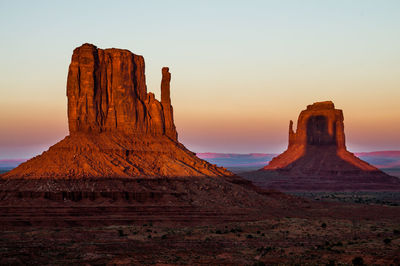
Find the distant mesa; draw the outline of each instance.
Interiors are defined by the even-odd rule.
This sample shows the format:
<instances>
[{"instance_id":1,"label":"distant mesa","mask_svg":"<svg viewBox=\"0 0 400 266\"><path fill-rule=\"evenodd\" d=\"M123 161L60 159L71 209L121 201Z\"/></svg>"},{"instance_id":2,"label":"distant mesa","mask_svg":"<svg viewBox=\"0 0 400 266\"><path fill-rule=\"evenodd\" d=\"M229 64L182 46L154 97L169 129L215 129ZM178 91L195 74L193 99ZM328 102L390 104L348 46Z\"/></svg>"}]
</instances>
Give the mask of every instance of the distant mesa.
<instances>
[{"instance_id":1,"label":"distant mesa","mask_svg":"<svg viewBox=\"0 0 400 266\"><path fill-rule=\"evenodd\" d=\"M170 85L171 75L167 67L162 68L161 95L161 101L156 100L153 93L147 91L145 75L145 63L143 57L121 49L100 49L91 44L84 44L74 50L69 68L67 84L69 136L51 147L44 153L27 161L1 177L6 178L72 178L95 177L163 177L186 176L231 176L232 173L223 168L217 167L200 159L178 142L178 136L173 118L173 110L170 97Z\"/></svg>"},{"instance_id":2,"label":"distant mesa","mask_svg":"<svg viewBox=\"0 0 400 266\"><path fill-rule=\"evenodd\" d=\"M301 112L298 119L296 133L293 129L293 121L289 125L289 143L286 151L273 159L268 165L256 172L245 174L257 184L264 187L286 190L340 190L344 189L355 190L381 190L400 189L400 179L390 176L357 157L346 149L344 127L344 119L342 110L336 109L332 101L314 103Z\"/></svg>"},{"instance_id":3,"label":"distant mesa","mask_svg":"<svg viewBox=\"0 0 400 266\"><path fill-rule=\"evenodd\" d=\"M346 150L345 141L343 110L335 109L333 102L329 101L324 102L318 102L307 106L307 109L301 112L298 119L296 133L293 129L293 120L289 124L289 141L288 148L284 153L272 159L272 161L262 169L266 170L281 169L285 171L309 172L312 174L331 174L339 171L341 172L357 170L370 171L380 171L366 162L362 161ZM296 160L312 155L315 161L313 164L307 163L302 165L298 164L292 165ZM344 164L339 158L351 165Z\"/></svg>"}]
</instances>

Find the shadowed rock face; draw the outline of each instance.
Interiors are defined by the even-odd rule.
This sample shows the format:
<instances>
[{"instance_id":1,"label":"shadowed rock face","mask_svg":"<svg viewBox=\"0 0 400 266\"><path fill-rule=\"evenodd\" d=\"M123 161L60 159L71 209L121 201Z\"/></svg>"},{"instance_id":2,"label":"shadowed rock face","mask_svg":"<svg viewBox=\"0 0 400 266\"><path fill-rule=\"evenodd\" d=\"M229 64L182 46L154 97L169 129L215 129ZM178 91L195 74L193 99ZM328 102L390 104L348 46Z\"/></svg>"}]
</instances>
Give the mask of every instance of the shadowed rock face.
<instances>
[{"instance_id":1,"label":"shadowed rock face","mask_svg":"<svg viewBox=\"0 0 400 266\"><path fill-rule=\"evenodd\" d=\"M249 174L246 175L257 179L256 183L264 187L281 189L282 190L335 190L341 188L351 189L355 190L360 189L391 189L392 185L397 186L396 190L400 189L400 183L398 179L390 176L364 161L358 158L352 153L348 152L345 145L344 122L342 110L335 109L334 104L330 101L314 103L301 112L298 119L296 133L293 129L293 122L290 120L289 129L289 142L288 149L283 153L272 159L270 163L253 176ZM269 172L275 175L271 178L267 178ZM265 175L265 179L261 177Z\"/></svg>"},{"instance_id":2,"label":"shadowed rock face","mask_svg":"<svg viewBox=\"0 0 400 266\"><path fill-rule=\"evenodd\" d=\"M342 110L335 109L332 102L320 102L307 106L307 109L302 111L299 116L298 120L296 134L293 130L293 122L290 120L289 137L289 149L294 146L300 146L304 148L308 146L323 146L330 145L335 146L341 149L345 148L344 139L344 134L343 115Z\"/></svg>"},{"instance_id":3,"label":"shadowed rock face","mask_svg":"<svg viewBox=\"0 0 400 266\"><path fill-rule=\"evenodd\" d=\"M302 157L309 155L321 156L318 152L324 154L326 150L334 157L339 158L357 167L362 170L370 171L377 170L376 168L363 161L362 161L346 150L343 118L343 114L342 110L335 109L334 104L330 101L318 102L308 106L307 109L301 112L298 119L296 133L293 129L293 122L290 120L289 129L289 142L288 149L282 154L272 160L269 165L263 168L267 170L272 169L283 169Z\"/></svg>"},{"instance_id":4,"label":"shadowed rock face","mask_svg":"<svg viewBox=\"0 0 400 266\"><path fill-rule=\"evenodd\" d=\"M68 110L68 120L70 135L39 156L35 157L2 176L4 178L54 178L111 177L164 177L187 176L233 176L230 172L200 159L178 142L176 129L174 123L170 95L170 85L171 75L167 67L162 68L161 95L161 102L154 98L154 94L147 92L145 77L145 66L143 57L122 49L99 49L91 44L84 44L74 50L69 68L67 84Z\"/></svg>"}]
</instances>

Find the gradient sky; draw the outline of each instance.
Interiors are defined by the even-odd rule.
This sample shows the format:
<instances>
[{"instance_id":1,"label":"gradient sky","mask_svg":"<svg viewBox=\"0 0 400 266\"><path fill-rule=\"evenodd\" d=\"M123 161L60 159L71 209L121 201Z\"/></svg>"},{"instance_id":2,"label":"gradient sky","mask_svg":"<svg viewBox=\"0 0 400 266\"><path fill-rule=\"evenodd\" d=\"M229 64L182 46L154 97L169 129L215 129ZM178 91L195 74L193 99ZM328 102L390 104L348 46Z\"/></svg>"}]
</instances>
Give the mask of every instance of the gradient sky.
<instances>
[{"instance_id":1,"label":"gradient sky","mask_svg":"<svg viewBox=\"0 0 400 266\"><path fill-rule=\"evenodd\" d=\"M184 1L0 1L0 158L27 158L40 153L68 134L66 108L66 85L67 71L73 49L85 42L93 43L100 48L114 47L127 49L145 57L148 90L160 95L161 66L169 66L172 74L171 89L172 101L180 141L195 152L281 152L286 148L289 119L296 121L299 112L315 101L333 100L337 108L344 110L347 147L352 151L394 150L400 147L400 1L337 0L293 1Z\"/></svg>"}]
</instances>

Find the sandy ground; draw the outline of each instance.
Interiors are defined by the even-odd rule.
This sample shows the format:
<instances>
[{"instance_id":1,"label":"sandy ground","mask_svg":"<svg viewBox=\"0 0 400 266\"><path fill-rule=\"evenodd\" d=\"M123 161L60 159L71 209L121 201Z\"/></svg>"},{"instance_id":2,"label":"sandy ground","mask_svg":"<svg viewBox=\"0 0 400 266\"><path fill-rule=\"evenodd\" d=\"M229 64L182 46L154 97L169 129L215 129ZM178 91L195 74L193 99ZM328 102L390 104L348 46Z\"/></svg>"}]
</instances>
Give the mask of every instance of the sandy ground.
<instances>
[{"instance_id":1,"label":"sandy ground","mask_svg":"<svg viewBox=\"0 0 400 266\"><path fill-rule=\"evenodd\" d=\"M45 228L29 227L0 231L0 264L34 264L38 265L55 264L142 264L169 265L180 264L195 265L206 264L239 265L288 264L328 264L332 265L349 264L358 257L366 264L388 265L400 263L400 223L387 220L365 220L359 221L348 219L287 218L270 219L253 222L223 223L219 225L179 227L164 226L161 224L145 223L141 225L132 225L89 227Z\"/></svg>"}]
</instances>

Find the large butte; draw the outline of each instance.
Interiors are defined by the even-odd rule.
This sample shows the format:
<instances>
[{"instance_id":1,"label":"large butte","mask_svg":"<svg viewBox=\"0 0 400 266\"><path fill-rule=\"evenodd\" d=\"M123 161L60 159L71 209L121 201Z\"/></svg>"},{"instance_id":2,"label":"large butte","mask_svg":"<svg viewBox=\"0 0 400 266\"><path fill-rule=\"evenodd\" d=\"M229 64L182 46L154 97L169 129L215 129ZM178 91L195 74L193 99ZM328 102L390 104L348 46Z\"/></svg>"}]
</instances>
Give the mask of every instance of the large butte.
<instances>
[{"instance_id":1,"label":"large butte","mask_svg":"<svg viewBox=\"0 0 400 266\"><path fill-rule=\"evenodd\" d=\"M100 49L91 44L84 44L74 50L69 68L67 84L69 135L40 155L31 159L1 177L3 178L51 179L107 178L111 177L124 178L205 176L232 176L232 173L223 168L217 167L196 157L194 153L188 150L179 142L173 118L173 110L170 97L170 85L171 75L167 67L162 68L161 95L161 102L156 99L153 93L147 92L145 76L145 65L143 57L121 49Z\"/></svg>"}]
</instances>

